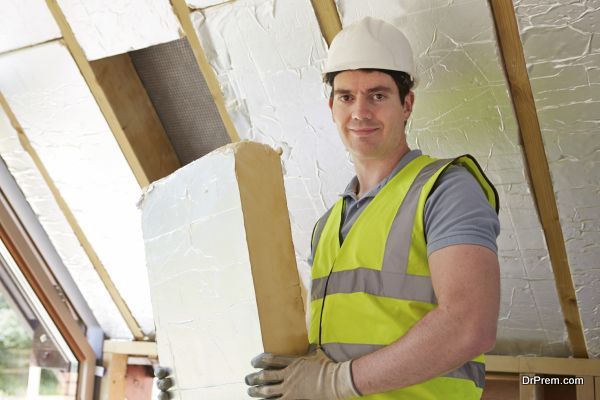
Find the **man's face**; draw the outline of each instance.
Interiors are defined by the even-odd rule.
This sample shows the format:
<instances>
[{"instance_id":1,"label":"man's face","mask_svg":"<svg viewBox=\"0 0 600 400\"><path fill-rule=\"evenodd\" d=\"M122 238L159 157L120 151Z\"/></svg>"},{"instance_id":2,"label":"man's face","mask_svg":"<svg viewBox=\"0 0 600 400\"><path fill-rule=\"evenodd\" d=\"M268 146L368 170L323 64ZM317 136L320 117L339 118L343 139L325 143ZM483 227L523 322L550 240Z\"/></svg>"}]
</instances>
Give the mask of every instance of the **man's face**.
<instances>
[{"instance_id":1,"label":"man's face","mask_svg":"<svg viewBox=\"0 0 600 400\"><path fill-rule=\"evenodd\" d=\"M408 149L405 136L405 122L411 114L414 96L412 92L408 93L402 105L396 84L391 76L382 72L372 71L351 70L342 72L336 75L334 79L334 90L330 105L333 119L336 124L342 140L355 161L380 160L395 158L401 153Z\"/></svg>"}]
</instances>

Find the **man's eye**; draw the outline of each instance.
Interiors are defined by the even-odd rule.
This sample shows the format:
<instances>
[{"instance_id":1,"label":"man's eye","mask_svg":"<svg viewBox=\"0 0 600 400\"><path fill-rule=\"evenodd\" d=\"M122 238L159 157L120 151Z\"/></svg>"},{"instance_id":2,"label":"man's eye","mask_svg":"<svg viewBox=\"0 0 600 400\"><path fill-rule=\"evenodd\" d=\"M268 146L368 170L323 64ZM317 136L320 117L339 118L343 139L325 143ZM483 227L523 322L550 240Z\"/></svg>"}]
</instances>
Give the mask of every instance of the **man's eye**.
<instances>
[{"instance_id":1,"label":"man's eye","mask_svg":"<svg viewBox=\"0 0 600 400\"><path fill-rule=\"evenodd\" d=\"M378 100L383 100L385 97L385 95L380 93L377 93L373 95L373 99Z\"/></svg>"},{"instance_id":2,"label":"man's eye","mask_svg":"<svg viewBox=\"0 0 600 400\"><path fill-rule=\"evenodd\" d=\"M343 102L346 102L350 100L350 95L340 95L338 99Z\"/></svg>"}]
</instances>

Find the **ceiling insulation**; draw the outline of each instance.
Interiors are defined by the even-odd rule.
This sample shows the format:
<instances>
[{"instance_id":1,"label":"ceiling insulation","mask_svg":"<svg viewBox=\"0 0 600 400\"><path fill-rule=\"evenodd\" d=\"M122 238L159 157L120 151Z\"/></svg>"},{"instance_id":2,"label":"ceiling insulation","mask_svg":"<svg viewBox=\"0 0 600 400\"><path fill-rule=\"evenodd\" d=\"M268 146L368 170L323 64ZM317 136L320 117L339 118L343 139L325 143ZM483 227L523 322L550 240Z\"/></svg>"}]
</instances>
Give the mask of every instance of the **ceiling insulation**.
<instances>
[{"instance_id":1,"label":"ceiling insulation","mask_svg":"<svg viewBox=\"0 0 600 400\"><path fill-rule=\"evenodd\" d=\"M206 82L203 77L187 39L178 40L135 51L130 53L131 59L179 159L183 166L230 142L230 140Z\"/></svg>"},{"instance_id":2,"label":"ceiling insulation","mask_svg":"<svg viewBox=\"0 0 600 400\"><path fill-rule=\"evenodd\" d=\"M2 12L0 12L0 53L16 49L27 46L33 45L60 37L61 33L46 5L44 0L11 0L2 2ZM36 29L30 29L33 25Z\"/></svg>"},{"instance_id":3,"label":"ceiling insulation","mask_svg":"<svg viewBox=\"0 0 600 400\"><path fill-rule=\"evenodd\" d=\"M215 71L223 92L227 109L241 138L254 140L282 149L286 192L299 269L304 281L308 282L309 271L307 262L310 246L309 242L314 222L334 201L352 175L352 168L331 120L324 88L321 82L321 72L326 54L326 45L321 35L317 21L309 0L292 2L251 0L239 0L191 14L209 62Z\"/></svg>"},{"instance_id":4,"label":"ceiling insulation","mask_svg":"<svg viewBox=\"0 0 600 400\"><path fill-rule=\"evenodd\" d=\"M597 134L600 130L600 49L600 1L594 1L542 4L538 2L516 0L515 7L524 51L556 196L561 224L565 240L589 353L591 357L600 357L600 269L597 264L600 257L600 225L598 221L600 192L600 138Z\"/></svg>"},{"instance_id":5,"label":"ceiling insulation","mask_svg":"<svg viewBox=\"0 0 600 400\"><path fill-rule=\"evenodd\" d=\"M79 44L84 51L88 60L94 60L166 42L180 38L179 24L168 1L142 0L112 0L108 2L101 0L57 0L62 11Z\"/></svg>"},{"instance_id":6,"label":"ceiling insulation","mask_svg":"<svg viewBox=\"0 0 600 400\"><path fill-rule=\"evenodd\" d=\"M5 112L0 107L0 155L17 183L60 257L89 306L102 329L111 336L130 338L131 334L128 329L118 310L79 243L63 214L57 205L52 194L31 158L20 144L17 133L11 125Z\"/></svg>"},{"instance_id":7,"label":"ceiling insulation","mask_svg":"<svg viewBox=\"0 0 600 400\"><path fill-rule=\"evenodd\" d=\"M0 57L0 89L59 191L138 322L146 333L153 331L153 325L139 216L135 205L140 195L140 189L97 104L68 51L59 41L14 52ZM96 290L92 287L82 287L81 291L86 297ZM108 333L113 337L122 337L126 334L122 330ZM98 310L93 309L99 321L103 318Z\"/></svg>"},{"instance_id":8,"label":"ceiling insulation","mask_svg":"<svg viewBox=\"0 0 600 400\"><path fill-rule=\"evenodd\" d=\"M502 282L502 298L495 354L526 354L550 356L565 356L570 354L567 337L544 238L527 181L515 118L503 73L502 61L498 53L492 17L487 2L480 0L458 0L451 3L443 2L380 1L376 4L353 0L341 0L337 2L344 26L368 15L387 20L402 29L408 37L417 59L420 83L416 90L416 104L407 135L410 145L420 148L426 153L442 158L468 152L476 157L498 190L500 197L501 234L498 240Z\"/></svg>"}]
</instances>

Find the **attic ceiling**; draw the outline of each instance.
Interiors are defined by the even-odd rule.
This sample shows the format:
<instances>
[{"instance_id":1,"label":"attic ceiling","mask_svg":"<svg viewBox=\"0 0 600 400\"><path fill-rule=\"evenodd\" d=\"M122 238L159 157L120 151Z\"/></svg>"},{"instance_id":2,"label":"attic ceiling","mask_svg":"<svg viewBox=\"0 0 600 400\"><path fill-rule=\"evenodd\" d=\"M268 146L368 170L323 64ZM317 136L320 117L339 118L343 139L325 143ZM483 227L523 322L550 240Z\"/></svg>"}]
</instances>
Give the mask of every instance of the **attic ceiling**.
<instances>
[{"instance_id":1,"label":"attic ceiling","mask_svg":"<svg viewBox=\"0 0 600 400\"><path fill-rule=\"evenodd\" d=\"M203 150L190 149L190 134L172 135L170 126L184 126L194 113L186 109L181 120L174 118L177 103L162 102L172 83L185 106L185 79L196 80L199 70L187 52L185 63L178 63L182 36L196 35L213 70L228 114L239 136L281 148L288 205L300 275L308 283L309 238L315 221L337 198L353 174L352 162L339 140L327 106L328 91L319 80L327 48L311 0L278 0L188 1L194 31L184 30L168 1L124 0L100 3L89 0L57 0L88 60L94 60L130 51L143 82L143 65L155 64L147 90L173 144L186 162L227 141L223 129L195 128ZM112 338L132 338L132 334L102 282L34 160L36 153L146 336L153 332L138 210L134 206L142 192L93 95L78 70L43 0L10 0L0 15L0 91L9 109L0 110L0 154L106 334ZM571 352L543 231L528 180L517 123L500 56L489 4L484 0L373 1L341 0L334 1L343 27L367 15L387 20L403 30L413 45L421 81L416 89L416 104L407 135L410 145L439 158L466 153L474 154L500 192L502 232L498 240L502 279L502 298L496 354L523 354L567 357ZM600 158L598 107L600 100L600 1L575 1L545 5L523 0L514 2L514 6L544 143L589 355L596 358L600 353L600 270L596 261L600 258L600 176L596 172ZM8 114L13 113L34 151L26 149ZM198 100L193 103L201 116L206 111ZM143 11L144 19L131 10ZM204 100L212 100L207 89Z\"/></svg>"}]
</instances>

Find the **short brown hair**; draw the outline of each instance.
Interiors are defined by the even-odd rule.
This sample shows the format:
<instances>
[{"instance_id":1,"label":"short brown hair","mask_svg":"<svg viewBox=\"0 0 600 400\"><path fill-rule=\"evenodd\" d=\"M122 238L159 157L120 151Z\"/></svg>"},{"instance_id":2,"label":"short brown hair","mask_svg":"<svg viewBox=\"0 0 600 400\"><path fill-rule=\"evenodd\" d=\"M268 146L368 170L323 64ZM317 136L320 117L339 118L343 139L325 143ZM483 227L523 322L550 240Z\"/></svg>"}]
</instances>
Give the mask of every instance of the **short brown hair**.
<instances>
[{"instance_id":1,"label":"short brown hair","mask_svg":"<svg viewBox=\"0 0 600 400\"><path fill-rule=\"evenodd\" d=\"M399 92L401 104L404 104L404 100L407 95L414 85L414 81L411 79L410 75L404 72L400 71L381 69L359 69L362 71L371 72L375 72L373 71L384 73L389 75L395 82ZM323 82L331 86L330 99L333 97L334 85L333 85L335 76L344 71L327 72L323 78Z\"/></svg>"}]
</instances>

